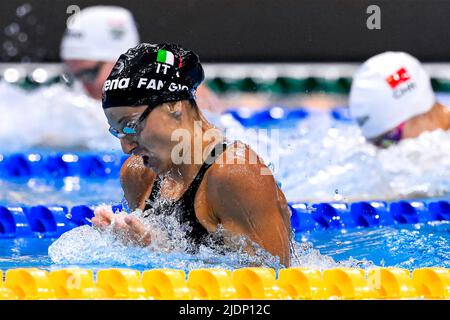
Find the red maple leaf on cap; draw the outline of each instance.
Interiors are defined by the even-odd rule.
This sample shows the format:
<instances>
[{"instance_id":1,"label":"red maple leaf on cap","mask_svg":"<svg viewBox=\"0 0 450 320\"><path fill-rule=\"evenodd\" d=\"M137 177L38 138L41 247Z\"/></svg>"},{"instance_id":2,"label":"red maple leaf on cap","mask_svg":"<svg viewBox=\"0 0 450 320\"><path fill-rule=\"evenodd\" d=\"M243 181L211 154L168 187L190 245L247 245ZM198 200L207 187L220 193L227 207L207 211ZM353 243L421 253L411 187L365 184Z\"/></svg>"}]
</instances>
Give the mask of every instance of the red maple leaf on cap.
<instances>
[{"instance_id":1,"label":"red maple leaf on cap","mask_svg":"<svg viewBox=\"0 0 450 320\"><path fill-rule=\"evenodd\" d=\"M391 75L386 78L386 81L392 89L394 89L399 85L404 82L408 81L410 78L410 77L406 69L404 68L400 68L400 69L395 72L395 73Z\"/></svg>"}]
</instances>

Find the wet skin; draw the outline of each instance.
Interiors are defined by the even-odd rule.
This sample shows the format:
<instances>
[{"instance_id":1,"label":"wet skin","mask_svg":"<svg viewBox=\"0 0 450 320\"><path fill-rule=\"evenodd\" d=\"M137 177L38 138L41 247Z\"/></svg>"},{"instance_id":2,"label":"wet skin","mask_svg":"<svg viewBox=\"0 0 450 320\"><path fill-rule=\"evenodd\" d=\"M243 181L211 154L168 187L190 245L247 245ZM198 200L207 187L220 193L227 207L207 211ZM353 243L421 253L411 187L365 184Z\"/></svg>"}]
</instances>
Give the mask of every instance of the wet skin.
<instances>
[{"instance_id":1,"label":"wet skin","mask_svg":"<svg viewBox=\"0 0 450 320\"><path fill-rule=\"evenodd\" d=\"M429 111L418 115L411 118L405 121L403 125L403 130L401 136L401 140L415 138L425 132L434 130L441 129L445 131L450 130L450 109L443 105L439 103L435 103ZM386 133L385 133L373 139L369 139L369 141L375 141L382 138Z\"/></svg>"},{"instance_id":2,"label":"wet skin","mask_svg":"<svg viewBox=\"0 0 450 320\"><path fill-rule=\"evenodd\" d=\"M403 138L406 139L410 138L414 138L426 131L432 131L437 129L448 130L450 129L450 108L447 107L439 103L435 103L430 111L428 112L414 117L405 122L405 127L403 133Z\"/></svg>"},{"instance_id":3,"label":"wet skin","mask_svg":"<svg viewBox=\"0 0 450 320\"><path fill-rule=\"evenodd\" d=\"M229 146L224 153L220 155L206 173L195 196L194 204L197 220L210 232L214 232L220 224L229 233L235 235L244 235L280 259L285 266L289 266L290 252L290 212L284 195L277 185L272 175L261 175L261 169L269 169L260 161L251 165L248 159L254 159L258 156L244 144L238 143ZM202 163L181 164L175 165L170 157L172 149L179 141L171 141L171 134L176 129L185 129L194 137L194 120L202 120L202 131L213 128L199 113L191 107L188 101L162 105L153 110L141 126L142 130L133 138L125 137L120 140L124 153L133 154L123 165L120 176L125 196L131 209L143 209L150 194L156 174L164 175L160 196L174 200L180 198L194 178ZM103 228L115 220L114 228L115 232L125 235L128 240L143 247L151 242L151 237L143 225L135 216L118 216L103 208L96 211L92 223L99 228ZM104 110L108 121L114 127L120 129L131 119L138 117L145 110L145 106L138 107L117 107ZM211 139L202 142L204 149L210 148L223 139L218 131ZM249 244L247 251L252 254L252 248Z\"/></svg>"}]
</instances>

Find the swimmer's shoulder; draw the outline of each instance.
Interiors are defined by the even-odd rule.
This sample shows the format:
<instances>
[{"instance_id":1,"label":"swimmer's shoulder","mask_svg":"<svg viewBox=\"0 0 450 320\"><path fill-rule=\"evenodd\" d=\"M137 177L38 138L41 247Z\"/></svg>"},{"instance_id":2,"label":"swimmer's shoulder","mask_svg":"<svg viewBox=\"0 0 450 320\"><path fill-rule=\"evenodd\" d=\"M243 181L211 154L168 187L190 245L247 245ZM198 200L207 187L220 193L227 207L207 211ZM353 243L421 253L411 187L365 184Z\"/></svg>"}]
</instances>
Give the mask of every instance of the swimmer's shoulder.
<instances>
[{"instance_id":1,"label":"swimmer's shoulder","mask_svg":"<svg viewBox=\"0 0 450 320\"><path fill-rule=\"evenodd\" d=\"M257 158L257 162L247 156L257 156L253 150L243 143L238 143L235 149L227 147L223 155L223 161L228 156L228 162L221 163L219 156L207 172L205 187L205 201L208 205L209 211L209 218L223 223L231 221L232 225L249 230L254 230L252 224L257 224L262 228L258 230L263 230L266 226L264 221L271 221L272 225L287 232L290 227L290 214L284 194L279 188L271 171L263 162L261 158ZM242 162L234 162L230 160L238 160Z\"/></svg>"},{"instance_id":2,"label":"swimmer's shoulder","mask_svg":"<svg viewBox=\"0 0 450 320\"><path fill-rule=\"evenodd\" d=\"M132 210L138 208L145 206L145 201L150 194L156 175L152 170L144 166L143 162L141 157L132 155L123 164L120 171L120 180L124 193L126 199L129 205Z\"/></svg>"},{"instance_id":3,"label":"swimmer's shoulder","mask_svg":"<svg viewBox=\"0 0 450 320\"><path fill-rule=\"evenodd\" d=\"M245 192L244 193L250 196L257 193L272 192L277 188L276 182L269 168L264 163L262 159L247 145L239 141L228 144L227 148L216 160L207 173L207 193L211 196L218 193L222 195Z\"/></svg>"},{"instance_id":4,"label":"swimmer's shoulder","mask_svg":"<svg viewBox=\"0 0 450 320\"><path fill-rule=\"evenodd\" d=\"M240 141L235 141L228 144L226 149L216 160L209 171L219 175L231 173L241 174L245 173L250 174L259 174L260 170L267 167L264 163L263 159L246 144Z\"/></svg>"}]
</instances>

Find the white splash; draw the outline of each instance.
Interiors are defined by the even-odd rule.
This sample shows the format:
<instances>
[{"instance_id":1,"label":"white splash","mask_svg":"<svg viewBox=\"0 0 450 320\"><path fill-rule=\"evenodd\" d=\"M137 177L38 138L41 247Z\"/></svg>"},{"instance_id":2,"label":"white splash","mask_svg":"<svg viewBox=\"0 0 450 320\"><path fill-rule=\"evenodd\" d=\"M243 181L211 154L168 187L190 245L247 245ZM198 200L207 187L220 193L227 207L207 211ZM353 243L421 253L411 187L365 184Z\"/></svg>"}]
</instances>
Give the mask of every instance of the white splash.
<instances>
[{"instance_id":1,"label":"white splash","mask_svg":"<svg viewBox=\"0 0 450 320\"><path fill-rule=\"evenodd\" d=\"M213 240L227 233L220 227L217 232L212 234L205 245L201 245L196 254L188 253L193 244L186 237L187 226L180 224L173 215L153 215L143 219L141 210L130 213L144 223L151 234L152 243L146 247L140 247L124 243L121 238L112 232L111 228L101 231L89 226L81 226L65 233L49 247L48 252L50 258L55 264L72 265L92 265L115 266L121 265L130 266L144 266L148 268L176 268L186 270L203 267L236 268L248 266L264 266L279 269L283 267L278 258L269 253L256 244L252 243L254 255L247 254L244 249L250 243L247 238L238 236L230 237L227 245L219 244ZM324 269L341 266L356 266L363 267L370 264L363 261L350 260L336 263L331 257L322 255L308 243L298 243L293 240L291 262L292 266Z\"/></svg>"},{"instance_id":2,"label":"white splash","mask_svg":"<svg viewBox=\"0 0 450 320\"><path fill-rule=\"evenodd\" d=\"M337 189L341 201L348 201L382 199L393 199L413 197L432 197L445 195L450 193L450 132L439 130L424 133L416 139L407 139L398 144L387 149L378 149L365 141L357 127L352 125L338 125L331 128L323 124L311 130L306 122L300 124L295 137L288 137L279 143L280 161L280 169L276 177L281 181L283 189L289 201L297 200L302 201L335 201Z\"/></svg>"}]
</instances>

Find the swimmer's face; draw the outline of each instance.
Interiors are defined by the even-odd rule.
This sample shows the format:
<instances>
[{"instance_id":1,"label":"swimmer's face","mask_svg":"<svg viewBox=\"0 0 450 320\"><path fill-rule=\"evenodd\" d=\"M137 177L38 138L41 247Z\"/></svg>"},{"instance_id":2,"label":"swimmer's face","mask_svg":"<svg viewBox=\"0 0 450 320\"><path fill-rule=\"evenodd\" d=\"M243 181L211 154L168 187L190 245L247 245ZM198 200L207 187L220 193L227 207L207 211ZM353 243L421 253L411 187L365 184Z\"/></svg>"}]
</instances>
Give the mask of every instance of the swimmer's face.
<instances>
[{"instance_id":1,"label":"swimmer's face","mask_svg":"<svg viewBox=\"0 0 450 320\"><path fill-rule=\"evenodd\" d=\"M66 60L64 62L67 69L71 74L81 82L89 95L93 98L98 100L102 100L102 90L103 84L106 80L110 73L114 65L114 62L95 61L87 60Z\"/></svg>"},{"instance_id":2,"label":"swimmer's face","mask_svg":"<svg viewBox=\"0 0 450 320\"><path fill-rule=\"evenodd\" d=\"M144 165L154 170L156 173L161 174L168 171L173 165L171 158L171 153L173 148L178 141L171 141L172 134L175 130L180 128L180 123L168 110L168 104L164 104L154 108L143 121L137 123L139 118L148 106L124 107L115 107L105 109L105 114L111 127L122 133L125 126L136 126L136 134L130 135L126 135L120 138L122 149L126 154L140 155L143 159Z\"/></svg>"}]
</instances>

